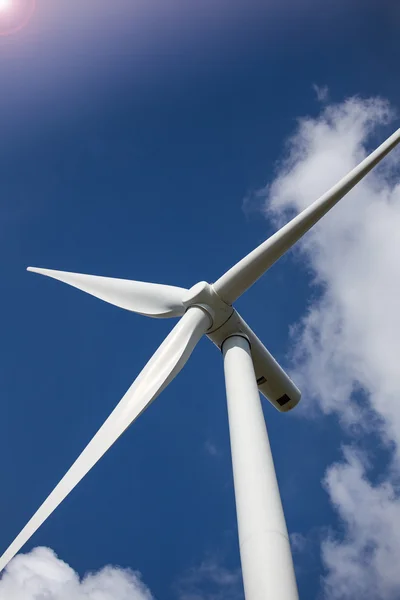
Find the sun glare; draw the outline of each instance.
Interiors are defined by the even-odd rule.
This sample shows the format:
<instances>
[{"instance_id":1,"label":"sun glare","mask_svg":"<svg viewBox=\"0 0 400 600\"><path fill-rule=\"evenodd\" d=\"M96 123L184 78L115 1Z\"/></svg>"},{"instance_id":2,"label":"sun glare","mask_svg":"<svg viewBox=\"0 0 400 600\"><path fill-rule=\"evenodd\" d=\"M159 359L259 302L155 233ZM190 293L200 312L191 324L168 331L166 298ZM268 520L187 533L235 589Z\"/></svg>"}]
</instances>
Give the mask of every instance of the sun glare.
<instances>
[{"instance_id":1,"label":"sun glare","mask_svg":"<svg viewBox=\"0 0 400 600\"><path fill-rule=\"evenodd\" d=\"M36 0L0 0L0 36L6 36L18 33L28 24L35 11L36 5Z\"/></svg>"},{"instance_id":2,"label":"sun glare","mask_svg":"<svg viewBox=\"0 0 400 600\"><path fill-rule=\"evenodd\" d=\"M12 4L12 0L0 0L0 11L5 11L11 8Z\"/></svg>"}]
</instances>

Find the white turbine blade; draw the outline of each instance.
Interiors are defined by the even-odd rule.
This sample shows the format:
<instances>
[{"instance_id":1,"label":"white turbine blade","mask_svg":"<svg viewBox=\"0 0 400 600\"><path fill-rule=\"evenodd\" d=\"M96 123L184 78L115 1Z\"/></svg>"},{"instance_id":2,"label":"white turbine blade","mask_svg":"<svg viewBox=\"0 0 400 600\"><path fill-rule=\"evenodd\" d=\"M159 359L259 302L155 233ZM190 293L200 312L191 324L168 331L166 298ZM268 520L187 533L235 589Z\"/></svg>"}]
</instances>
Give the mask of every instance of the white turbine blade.
<instances>
[{"instance_id":1,"label":"white turbine blade","mask_svg":"<svg viewBox=\"0 0 400 600\"><path fill-rule=\"evenodd\" d=\"M162 318L182 316L186 310L181 301L187 290L183 288L166 285L97 276L32 267L28 267L28 271L38 273L55 279L70 285L118 307L147 316Z\"/></svg>"},{"instance_id":2,"label":"white turbine blade","mask_svg":"<svg viewBox=\"0 0 400 600\"><path fill-rule=\"evenodd\" d=\"M260 277L342 198L375 166L400 142L400 128L397 131L333 187L264 242L230 269L214 283L213 287L217 293L226 303L231 304L247 290Z\"/></svg>"},{"instance_id":3,"label":"white turbine blade","mask_svg":"<svg viewBox=\"0 0 400 600\"><path fill-rule=\"evenodd\" d=\"M151 403L179 372L184 366L201 337L210 326L210 319L204 311L196 306L189 309L167 337L139 375L120 402L63 478L0 559L0 572L49 516L128 427Z\"/></svg>"}]
</instances>

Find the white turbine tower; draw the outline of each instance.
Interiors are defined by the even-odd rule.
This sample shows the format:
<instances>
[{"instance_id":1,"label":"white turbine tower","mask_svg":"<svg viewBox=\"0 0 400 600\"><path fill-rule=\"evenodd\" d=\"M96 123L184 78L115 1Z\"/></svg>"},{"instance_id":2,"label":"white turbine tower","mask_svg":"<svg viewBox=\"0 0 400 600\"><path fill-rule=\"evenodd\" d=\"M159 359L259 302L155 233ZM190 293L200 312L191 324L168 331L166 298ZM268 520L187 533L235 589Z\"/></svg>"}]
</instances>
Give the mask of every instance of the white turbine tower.
<instances>
[{"instance_id":1,"label":"white turbine tower","mask_svg":"<svg viewBox=\"0 0 400 600\"><path fill-rule=\"evenodd\" d=\"M241 560L246 600L296 600L298 595L287 530L259 396L259 390L280 412L288 412L300 401L300 392L233 307L233 303L343 197L387 154L400 142L400 128L337 184L229 270L212 285L202 281L189 290L177 287L34 268L27 269L62 281L114 305L143 315L161 318L182 317L139 375L120 402L63 478L0 559L0 572L63 500L118 438L172 380L184 366L201 337L205 334L222 350L224 363Z\"/></svg>"}]
</instances>

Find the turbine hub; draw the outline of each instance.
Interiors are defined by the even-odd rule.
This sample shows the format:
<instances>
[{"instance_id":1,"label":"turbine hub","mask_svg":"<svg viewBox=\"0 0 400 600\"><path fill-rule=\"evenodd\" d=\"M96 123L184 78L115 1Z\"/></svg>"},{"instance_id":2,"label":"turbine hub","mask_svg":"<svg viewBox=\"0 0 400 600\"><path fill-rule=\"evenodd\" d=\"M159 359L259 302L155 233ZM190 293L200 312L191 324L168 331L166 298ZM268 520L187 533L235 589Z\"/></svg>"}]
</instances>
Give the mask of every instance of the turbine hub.
<instances>
[{"instance_id":1,"label":"turbine hub","mask_svg":"<svg viewBox=\"0 0 400 600\"><path fill-rule=\"evenodd\" d=\"M234 310L231 306L225 303L218 295L210 284L204 281L197 283L189 290L182 300L182 304L188 309L193 306L198 306L207 312L212 320L212 324L207 333L214 331L223 325L230 317Z\"/></svg>"}]
</instances>

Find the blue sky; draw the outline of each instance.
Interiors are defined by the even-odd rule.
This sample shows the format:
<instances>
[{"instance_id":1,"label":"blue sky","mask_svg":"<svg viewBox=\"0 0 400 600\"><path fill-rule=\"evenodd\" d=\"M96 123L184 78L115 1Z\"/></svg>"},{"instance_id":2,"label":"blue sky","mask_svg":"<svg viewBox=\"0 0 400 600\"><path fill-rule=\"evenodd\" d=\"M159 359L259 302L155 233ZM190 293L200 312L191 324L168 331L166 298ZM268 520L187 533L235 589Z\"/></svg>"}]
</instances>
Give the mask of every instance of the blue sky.
<instances>
[{"instance_id":1,"label":"blue sky","mask_svg":"<svg viewBox=\"0 0 400 600\"><path fill-rule=\"evenodd\" d=\"M312 125L331 106L352 97L386 99L395 110L399 105L397 36L400 12L394 1L326 2L323 8L313 0L294 7L288 2L205 2L200 11L196 1L93 1L38 0L30 22L15 35L0 36L0 160L2 275L1 397L0 448L1 455L0 544L5 549L93 435L170 329L172 322L148 319L125 312L57 283L25 272L28 265L188 286L202 279L212 282L275 229L274 221L286 208L299 209L285 186L285 155L301 165L302 158L287 146L288 137L298 132L297 118L308 116ZM137 570L155 597L161 600L199 598L240 598L239 561L221 355L207 340L201 342L183 372L139 420L131 427L25 547L25 551L46 545L82 576L110 564ZM350 519L332 503L332 479L322 484L327 468L341 460L343 443L374 455L368 478L375 485L391 464L396 434L364 427L351 415L344 424L338 406L313 397L319 393L306 381L300 414L281 415L268 405L264 405L289 531L293 533L300 597L305 598L331 597L321 581L336 570L321 552L329 526L340 536ZM289 337L289 327L300 322L312 302L316 307L324 292L311 284L315 275L336 290L325 263L315 263L306 247L302 253L284 258L238 302L238 308L276 358L294 371L301 369L292 349L304 345L304 334ZM360 103L346 111L353 124L360 110L365 121L379 124L368 139L369 149L399 125L380 108ZM379 423L390 417L373 401L367 412ZM370 125L354 134L355 152L373 129ZM329 387L345 398L348 390L341 380L329 380ZM315 373L315 362L303 367L303 377ZM315 85L330 91L318 101ZM363 392L352 396L355 407L363 403ZM364 392L372 392L360 375L357 380ZM394 583L389 594L399 594L400 582ZM343 115L334 113L331 122L343 122ZM266 217L264 208L272 203L274 212ZM295 184L309 179L295 173ZM313 183L301 193L314 194Z\"/></svg>"}]
</instances>

